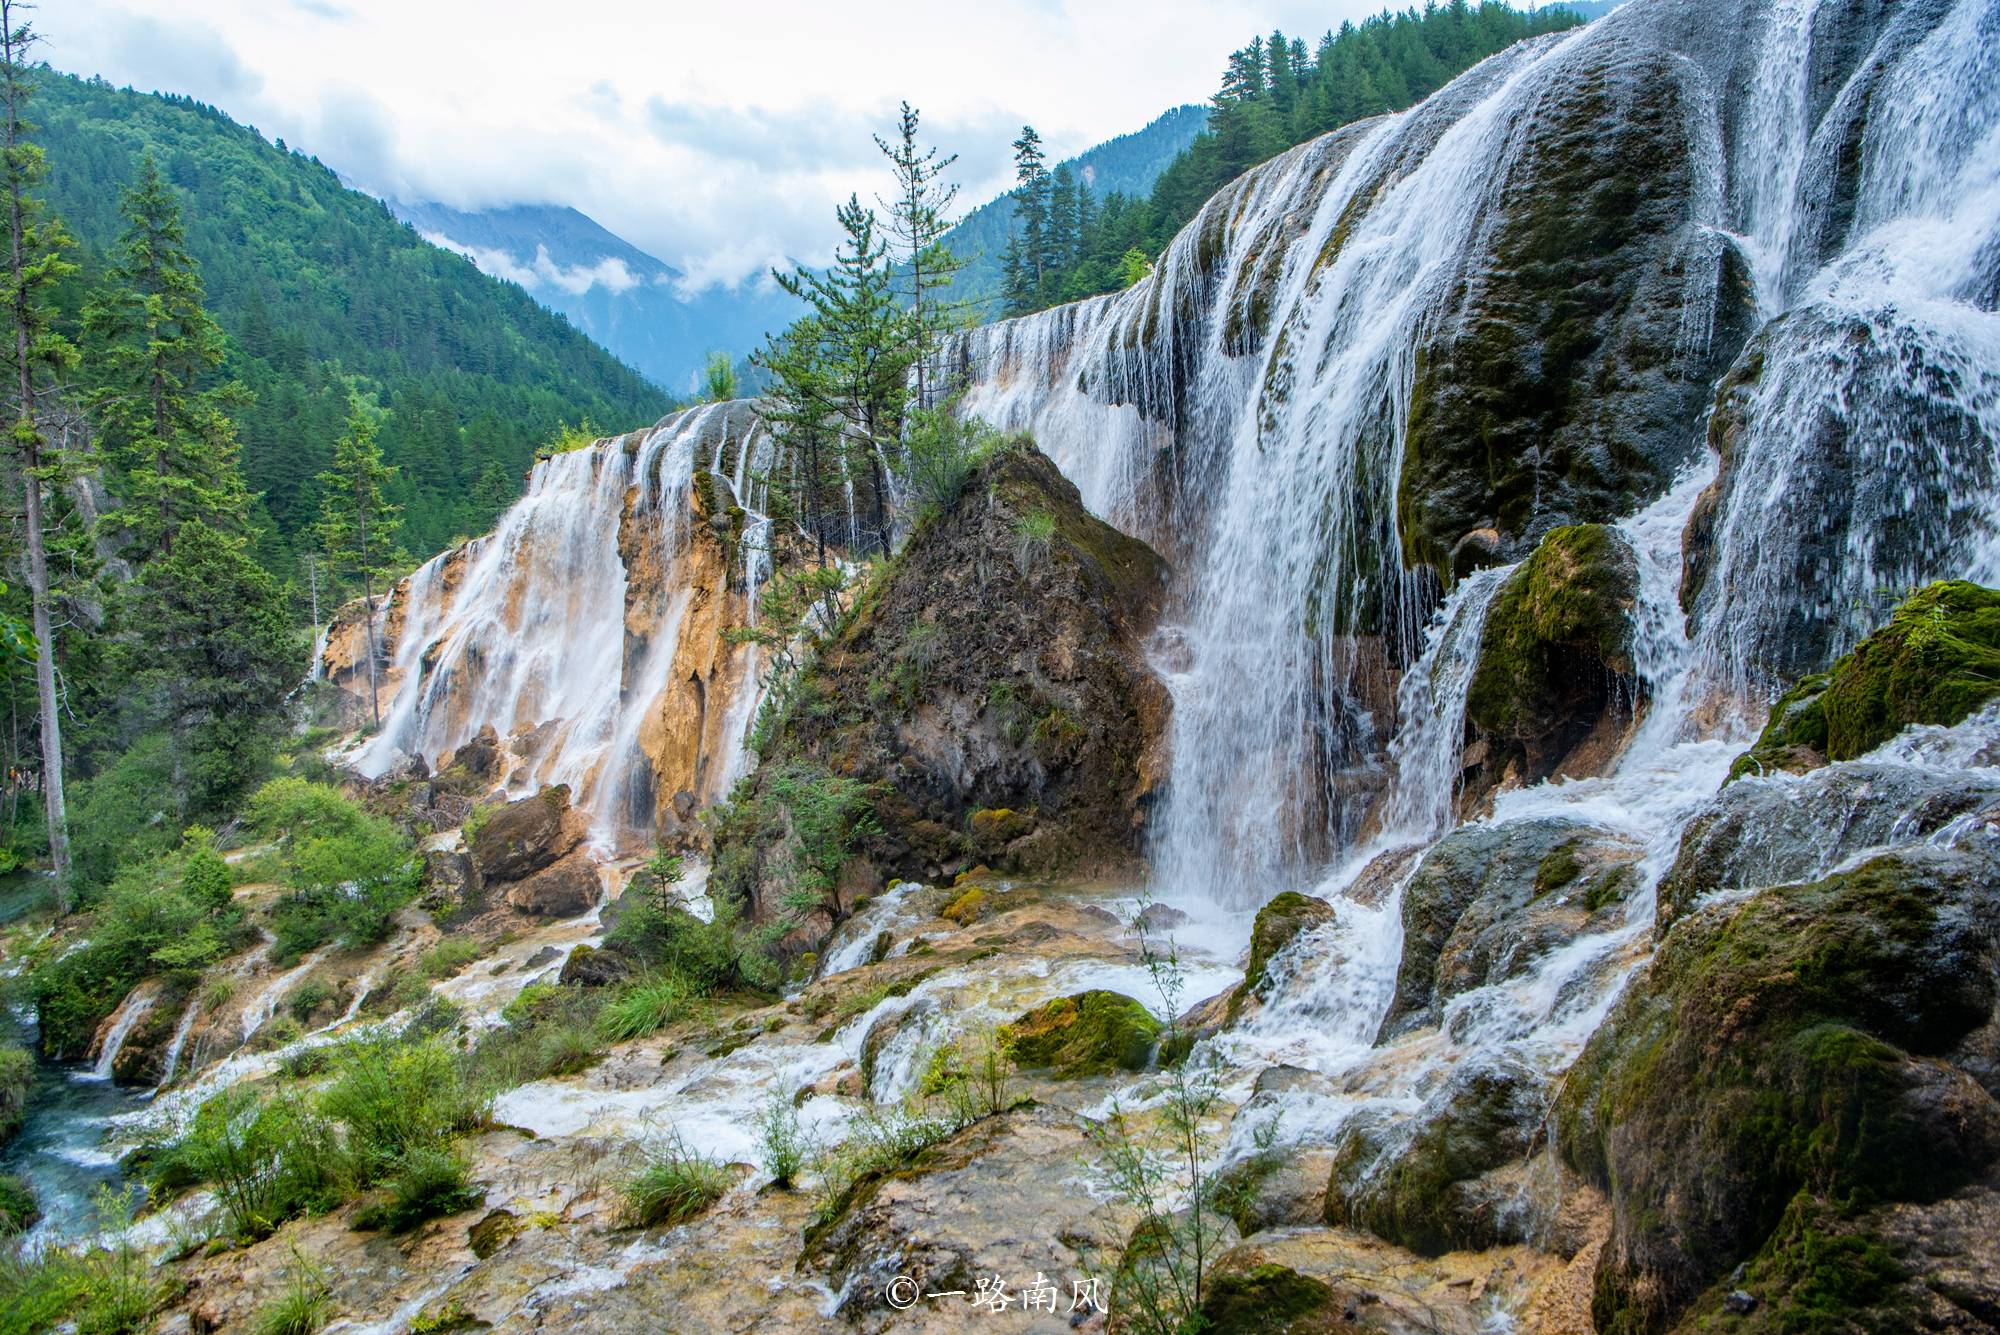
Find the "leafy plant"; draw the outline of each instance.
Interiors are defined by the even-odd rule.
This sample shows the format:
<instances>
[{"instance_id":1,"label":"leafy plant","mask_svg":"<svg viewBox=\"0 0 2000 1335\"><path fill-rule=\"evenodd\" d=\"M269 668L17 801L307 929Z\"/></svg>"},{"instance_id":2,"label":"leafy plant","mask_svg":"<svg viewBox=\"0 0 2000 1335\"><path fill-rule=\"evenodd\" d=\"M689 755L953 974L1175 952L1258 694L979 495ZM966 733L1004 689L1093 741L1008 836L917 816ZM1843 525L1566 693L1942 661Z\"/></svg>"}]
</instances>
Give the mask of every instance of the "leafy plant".
<instances>
[{"instance_id":1,"label":"leafy plant","mask_svg":"<svg viewBox=\"0 0 2000 1335\"><path fill-rule=\"evenodd\" d=\"M404 1233L430 1219L461 1213L479 1205L485 1194L470 1181L468 1166L460 1156L446 1149L424 1146L403 1152L386 1180L391 1199L358 1212L355 1221L357 1229L379 1229L395 1234Z\"/></svg>"},{"instance_id":2,"label":"leafy plant","mask_svg":"<svg viewBox=\"0 0 2000 1335\"><path fill-rule=\"evenodd\" d=\"M796 1098L790 1091L781 1088L773 1091L760 1122L761 1165L776 1185L788 1188L793 1184L809 1157L810 1144L800 1128Z\"/></svg>"},{"instance_id":3,"label":"leafy plant","mask_svg":"<svg viewBox=\"0 0 2000 1335\"><path fill-rule=\"evenodd\" d=\"M673 1225L703 1214L726 1192L731 1183L730 1170L719 1161L687 1147L677 1132L642 1147L643 1165L624 1188L628 1219L638 1226Z\"/></svg>"}]
</instances>

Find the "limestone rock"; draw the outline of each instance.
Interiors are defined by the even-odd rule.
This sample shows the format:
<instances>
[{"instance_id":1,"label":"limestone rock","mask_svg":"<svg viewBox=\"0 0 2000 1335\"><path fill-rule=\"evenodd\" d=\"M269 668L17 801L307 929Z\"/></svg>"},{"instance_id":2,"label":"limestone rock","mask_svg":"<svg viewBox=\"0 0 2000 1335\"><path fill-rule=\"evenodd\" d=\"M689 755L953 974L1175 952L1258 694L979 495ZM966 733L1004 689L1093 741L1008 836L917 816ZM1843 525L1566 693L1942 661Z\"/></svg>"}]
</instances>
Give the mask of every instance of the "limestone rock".
<instances>
[{"instance_id":1,"label":"limestone rock","mask_svg":"<svg viewBox=\"0 0 2000 1335\"><path fill-rule=\"evenodd\" d=\"M596 903L602 892L595 863L583 852L575 852L510 885L507 902L517 911L541 917L573 917L588 912Z\"/></svg>"},{"instance_id":2,"label":"limestone rock","mask_svg":"<svg viewBox=\"0 0 2000 1335\"><path fill-rule=\"evenodd\" d=\"M471 840L470 853L475 867L484 880L494 882L516 882L551 865L574 849L583 839L584 823L580 814L571 811L568 788L556 786L498 808L479 825Z\"/></svg>"},{"instance_id":3,"label":"limestone rock","mask_svg":"<svg viewBox=\"0 0 2000 1335\"><path fill-rule=\"evenodd\" d=\"M1104 990L1092 990L1055 999L1030 1011L1000 1030L999 1039L1008 1056L1021 1067L1049 1069L1056 1077L1071 1078L1100 1074L1113 1069L1143 1070L1156 1046L1161 1024L1143 1005L1128 996Z\"/></svg>"}]
</instances>

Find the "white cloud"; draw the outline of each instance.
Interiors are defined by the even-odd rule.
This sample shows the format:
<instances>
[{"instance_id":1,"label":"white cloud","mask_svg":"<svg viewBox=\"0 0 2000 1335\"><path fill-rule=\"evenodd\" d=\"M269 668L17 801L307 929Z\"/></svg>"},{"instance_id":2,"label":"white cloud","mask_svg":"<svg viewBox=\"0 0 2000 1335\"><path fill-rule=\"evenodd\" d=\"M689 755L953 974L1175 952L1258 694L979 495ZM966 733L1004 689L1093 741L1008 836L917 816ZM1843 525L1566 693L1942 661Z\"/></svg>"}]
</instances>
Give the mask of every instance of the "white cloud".
<instances>
[{"instance_id":1,"label":"white cloud","mask_svg":"<svg viewBox=\"0 0 2000 1335\"><path fill-rule=\"evenodd\" d=\"M832 251L832 207L852 192L867 200L887 185L870 133L887 131L902 97L923 109L928 137L959 156L966 204L992 197L1009 183L1008 142L1023 122L1035 123L1057 157L1140 126L1170 106L1207 97L1231 49L1275 24L1307 37L1379 8L1381 0L1007 0L941 5L932 0L879 0L865 13L815 0L742 0L727 6L582 0L555 14L526 0L178 0L172 19L140 11L141 0L68 0L37 15L57 67L198 97L308 152L377 192L471 209L507 203L570 204L687 274L689 283L736 282L792 257L819 262Z\"/></svg>"},{"instance_id":2,"label":"white cloud","mask_svg":"<svg viewBox=\"0 0 2000 1335\"><path fill-rule=\"evenodd\" d=\"M545 246L537 245L535 257L525 262L506 251L463 243L441 232L425 231L420 234L431 244L453 251L471 260L481 271L531 290L556 288L574 295L582 295L594 287L604 287L615 295L640 285L642 280L633 274L623 259L608 257L591 266L578 265L564 266L553 261Z\"/></svg>"}]
</instances>

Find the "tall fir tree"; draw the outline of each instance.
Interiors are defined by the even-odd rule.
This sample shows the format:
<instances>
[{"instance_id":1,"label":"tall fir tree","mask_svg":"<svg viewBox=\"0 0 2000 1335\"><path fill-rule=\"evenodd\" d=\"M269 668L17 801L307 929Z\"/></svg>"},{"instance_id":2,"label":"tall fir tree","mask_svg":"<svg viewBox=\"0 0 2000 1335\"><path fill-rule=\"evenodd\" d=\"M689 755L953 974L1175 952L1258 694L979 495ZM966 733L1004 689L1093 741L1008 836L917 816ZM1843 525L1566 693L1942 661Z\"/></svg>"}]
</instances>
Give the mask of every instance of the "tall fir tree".
<instances>
[{"instance_id":1,"label":"tall fir tree","mask_svg":"<svg viewBox=\"0 0 2000 1335\"><path fill-rule=\"evenodd\" d=\"M776 275L782 287L811 306L827 400L840 425L840 453L849 479L865 484L870 530L854 535L858 552L886 551L891 544L886 457L900 436L906 401L906 388L912 359L907 318L894 301L892 272L875 214L852 197L835 211L844 236L831 267L822 273L802 268L790 275Z\"/></svg>"},{"instance_id":2,"label":"tall fir tree","mask_svg":"<svg viewBox=\"0 0 2000 1335\"><path fill-rule=\"evenodd\" d=\"M943 242L954 224L952 209L959 187L942 179L957 160L957 154L941 156L937 147L918 148L919 113L906 101L901 104L896 135L892 142L876 135L875 142L890 162L896 182L893 197L884 203L889 215L885 228L906 277L910 336L913 342L913 405L920 410L932 406L935 388L929 383L932 358L944 332L955 322L954 310L941 297L965 264Z\"/></svg>"},{"instance_id":3,"label":"tall fir tree","mask_svg":"<svg viewBox=\"0 0 2000 1335\"><path fill-rule=\"evenodd\" d=\"M66 911L70 865L61 720L57 688L43 487L62 476L62 451L51 451L41 409L44 379L75 364L75 350L55 329L50 294L76 267L63 257L70 240L57 220L47 216L34 193L47 174L42 149L27 138L33 129L25 114L33 83L24 60L37 39L16 0L0 0L0 83L4 83L5 111L4 138L0 138L0 176L4 176L9 225L9 255L2 292L12 326L10 384L15 399L11 435L23 496L26 573L30 594L45 822L59 910Z\"/></svg>"},{"instance_id":4,"label":"tall fir tree","mask_svg":"<svg viewBox=\"0 0 2000 1335\"><path fill-rule=\"evenodd\" d=\"M333 572L359 579L364 594L364 636L367 656L371 714L377 726L380 722L373 593L373 582L388 571L395 557L401 510L385 500L396 471L384 465L378 440L375 410L357 394L351 394L346 429L336 445L332 467L318 476L323 501L315 534Z\"/></svg>"},{"instance_id":5,"label":"tall fir tree","mask_svg":"<svg viewBox=\"0 0 2000 1335\"><path fill-rule=\"evenodd\" d=\"M1018 240L1010 242L1004 261L1007 304L1010 315L1035 309L1041 300L1049 257L1051 184L1040 136L1032 126L1027 124L1012 145L1015 156L1017 183L1013 198Z\"/></svg>"},{"instance_id":6,"label":"tall fir tree","mask_svg":"<svg viewBox=\"0 0 2000 1335\"><path fill-rule=\"evenodd\" d=\"M203 306L203 282L186 245L178 201L149 153L142 159L137 183L125 193L121 208L128 225L107 284L86 305L83 318L101 445L124 503L116 517L126 551L136 564L169 550L182 527L194 522L240 536L247 529L249 502L238 467L232 411L245 406L245 393L235 382L213 384L226 353L223 334Z\"/></svg>"}]
</instances>

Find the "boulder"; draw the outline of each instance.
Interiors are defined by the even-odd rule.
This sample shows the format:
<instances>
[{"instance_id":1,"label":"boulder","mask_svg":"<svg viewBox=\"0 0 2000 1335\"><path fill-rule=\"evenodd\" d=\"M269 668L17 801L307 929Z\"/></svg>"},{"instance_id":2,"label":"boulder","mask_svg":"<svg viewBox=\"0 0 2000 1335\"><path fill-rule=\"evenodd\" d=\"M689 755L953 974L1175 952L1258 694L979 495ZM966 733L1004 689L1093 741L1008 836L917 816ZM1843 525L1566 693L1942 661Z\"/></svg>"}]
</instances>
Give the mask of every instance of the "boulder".
<instances>
[{"instance_id":1,"label":"boulder","mask_svg":"<svg viewBox=\"0 0 2000 1335\"><path fill-rule=\"evenodd\" d=\"M743 902L760 920L779 912L786 894L803 888L830 895L841 864L858 854L884 879L939 879L981 860L996 870L1061 876L1136 868L1170 698L1148 662L1143 642L1158 616L1165 569L1152 550L1090 515L1073 484L1032 446L1016 442L998 450L979 468L954 504L919 528L880 579L862 592L842 634L819 653L748 791L716 833L714 890ZM1004 560L1027 527L1048 535L1025 564ZM816 826L794 818L806 810L838 814Z\"/></svg>"},{"instance_id":2,"label":"boulder","mask_svg":"<svg viewBox=\"0 0 2000 1335\"><path fill-rule=\"evenodd\" d=\"M1888 624L1867 637L1826 672L1803 677L1774 705L1760 738L1732 767L1731 779L1778 770L1806 771L1825 763L1859 757L1913 724L1953 726L2000 693L2000 591L1963 581L1943 581L1926 587L1897 606Z\"/></svg>"},{"instance_id":3,"label":"boulder","mask_svg":"<svg viewBox=\"0 0 2000 1335\"><path fill-rule=\"evenodd\" d=\"M1284 891L1258 909L1253 928L1243 983L1231 995L1226 1016L1233 1021L1247 1003L1266 999L1269 962L1300 935L1331 919L1334 911L1326 901L1294 891Z\"/></svg>"},{"instance_id":4,"label":"boulder","mask_svg":"<svg viewBox=\"0 0 2000 1335\"><path fill-rule=\"evenodd\" d=\"M1072 996L1057 998L1030 1011L1000 1030L997 1038L1009 1058L1023 1068L1046 1069L1057 1078L1079 1078L1121 1069L1135 1071L1145 1069L1157 1044L1162 1025L1140 1002L1122 994L1105 990L1089 990Z\"/></svg>"},{"instance_id":5,"label":"boulder","mask_svg":"<svg viewBox=\"0 0 2000 1335\"><path fill-rule=\"evenodd\" d=\"M1465 991L1520 974L1548 951L1574 938L1594 914L1622 900L1637 881L1633 865L1642 850L1628 840L1582 821L1548 817L1462 826L1433 845L1412 875L1402 897L1403 949L1394 996L1377 1037L1380 1042L1442 1019L1445 1002Z\"/></svg>"},{"instance_id":6,"label":"boulder","mask_svg":"<svg viewBox=\"0 0 2000 1335\"><path fill-rule=\"evenodd\" d=\"M1553 529L1499 589L1488 613L1466 699L1466 719L1477 739L1487 743L1488 755L1468 782L1479 791L1506 781L1533 783L1556 774L1572 776L1600 771L1615 754L1622 727L1631 717L1639 689L1632 653L1631 611L1637 596L1637 559L1619 532L1600 523Z\"/></svg>"},{"instance_id":7,"label":"boulder","mask_svg":"<svg viewBox=\"0 0 2000 1335\"><path fill-rule=\"evenodd\" d=\"M576 852L510 885L507 896L509 905L519 912L542 917L567 918L581 915L595 906L603 890L594 864L583 852Z\"/></svg>"},{"instance_id":8,"label":"boulder","mask_svg":"<svg viewBox=\"0 0 2000 1335\"><path fill-rule=\"evenodd\" d=\"M491 882L515 882L552 865L580 844L585 831L582 815L571 810L567 786L555 786L492 810L476 828L469 845L472 862L483 880Z\"/></svg>"},{"instance_id":9,"label":"boulder","mask_svg":"<svg viewBox=\"0 0 2000 1335\"><path fill-rule=\"evenodd\" d=\"M588 987L608 986L621 982L634 971L635 962L623 952L581 944L574 947L564 962L558 980L561 984Z\"/></svg>"},{"instance_id":10,"label":"boulder","mask_svg":"<svg viewBox=\"0 0 2000 1335\"><path fill-rule=\"evenodd\" d=\"M1917 847L1872 859L1808 884L1780 886L1692 912L1671 926L1647 972L1634 980L1566 1077L1556 1107L1557 1144L1566 1163L1609 1193L1614 1227L1598 1263L1594 1309L1600 1331L1662 1330L1736 1266L1771 1248L1840 1268L1843 1245L1788 1238L1800 1216L1898 1202L1922 1205L1943 1200L1991 1174L2000 1155L2000 1100L1956 1060L1974 1035L1993 1028L2000 991L2000 860L1992 852ZM1881 1253L1864 1238L1849 1262Z\"/></svg>"}]
</instances>

